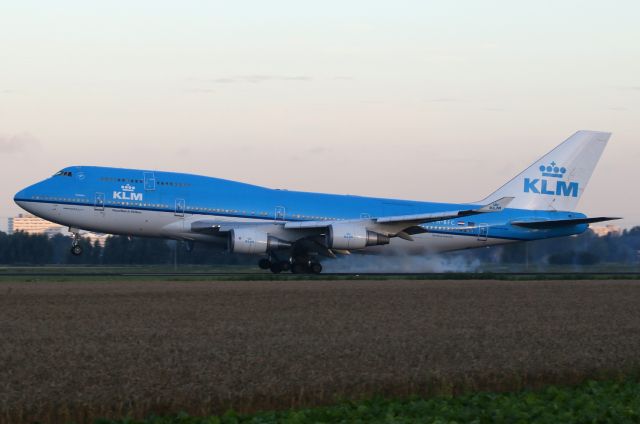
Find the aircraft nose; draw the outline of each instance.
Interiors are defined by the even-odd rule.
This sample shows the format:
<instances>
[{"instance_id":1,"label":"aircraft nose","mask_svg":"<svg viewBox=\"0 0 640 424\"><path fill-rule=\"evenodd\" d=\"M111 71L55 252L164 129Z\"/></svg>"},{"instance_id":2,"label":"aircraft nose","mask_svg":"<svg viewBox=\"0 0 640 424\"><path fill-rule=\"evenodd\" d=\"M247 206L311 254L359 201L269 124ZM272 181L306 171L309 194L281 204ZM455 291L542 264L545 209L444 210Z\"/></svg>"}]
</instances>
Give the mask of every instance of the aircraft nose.
<instances>
[{"instance_id":1,"label":"aircraft nose","mask_svg":"<svg viewBox=\"0 0 640 424\"><path fill-rule=\"evenodd\" d=\"M14 196L14 202L20 206L23 207L24 203L28 201L32 198L34 191L34 187L38 184L34 184L34 185L29 186L17 192Z\"/></svg>"},{"instance_id":2,"label":"aircraft nose","mask_svg":"<svg viewBox=\"0 0 640 424\"><path fill-rule=\"evenodd\" d=\"M27 188L26 188L17 192L14 196L14 202L18 203L18 202L26 200L27 196Z\"/></svg>"}]
</instances>

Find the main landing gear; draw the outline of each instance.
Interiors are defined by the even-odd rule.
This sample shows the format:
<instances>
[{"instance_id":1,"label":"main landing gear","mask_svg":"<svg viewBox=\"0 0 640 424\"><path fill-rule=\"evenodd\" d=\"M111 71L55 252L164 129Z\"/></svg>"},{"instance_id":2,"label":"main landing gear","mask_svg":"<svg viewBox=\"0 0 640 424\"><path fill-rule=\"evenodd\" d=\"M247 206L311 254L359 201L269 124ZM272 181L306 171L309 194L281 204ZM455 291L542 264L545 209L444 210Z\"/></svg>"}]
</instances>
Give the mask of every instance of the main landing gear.
<instances>
[{"instance_id":1,"label":"main landing gear","mask_svg":"<svg viewBox=\"0 0 640 424\"><path fill-rule=\"evenodd\" d=\"M259 261L258 266L264 270L270 269L272 273L277 274L284 272L290 271L295 274L320 274L322 271L322 266L319 262L300 260L289 260L283 261L277 260L273 261L267 258L264 258Z\"/></svg>"},{"instance_id":2,"label":"main landing gear","mask_svg":"<svg viewBox=\"0 0 640 424\"><path fill-rule=\"evenodd\" d=\"M322 271L322 265L317 262L313 262L309 261L307 262L295 261L292 266L292 273L297 274L320 274Z\"/></svg>"},{"instance_id":3,"label":"main landing gear","mask_svg":"<svg viewBox=\"0 0 640 424\"><path fill-rule=\"evenodd\" d=\"M275 274L288 271L291 269L291 263L288 261L279 261L277 260L273 261L267 258L264 258L259 261L258 265L261 269L266 270L270 270Z\"/></svg>"}]
</instances>

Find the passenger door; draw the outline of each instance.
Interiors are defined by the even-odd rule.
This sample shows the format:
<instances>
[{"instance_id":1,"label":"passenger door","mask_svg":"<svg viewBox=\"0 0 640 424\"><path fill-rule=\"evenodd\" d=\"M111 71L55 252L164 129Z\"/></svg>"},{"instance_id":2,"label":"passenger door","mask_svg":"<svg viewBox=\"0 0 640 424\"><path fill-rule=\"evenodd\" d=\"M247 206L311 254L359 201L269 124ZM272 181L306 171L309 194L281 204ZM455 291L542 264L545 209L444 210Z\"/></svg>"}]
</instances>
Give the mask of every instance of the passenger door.
<instances>
[{"instance_id":1,"label":"passenger door","mask_svg":"<svg viewBox=\"0 0 640 424\"><path fill-rule=\"evenodd\" d=\"M105 196L104 193L98 192L95 193L94 202L94 210L97 211L104 211L105 200Z\"/></svg>"},{"instance_id":2,"label":"passenger door","mask_svg":"<svg viewBox=\"0 0 640 424\"><path fill-rule=\"evenodd\" d=\"M156 186L156 181L154 172L144 172L144 187L145 191L151 191L155 190Z\"/></svg>"},{"instance_id":3,"label":"passenger door","mask_svg":"<svg viewBox=\"0 0 640 424\"><path fill-rule=\"evenodd\" d=\"M180 217L184 217L186 205L186 203L185 199L176 199L175 202L175 216Z\"/></svg>"},{"instance_id":4,"label":"passenger door","mask_svg":"<svg viewBox=\"0 0 640 424\"><path fill-rule=\"evenodd\" d=\"M479 224L478 227L478 236L477 240L480 241L486 242L488 238L488 225L486 224Z\"/></svg>"}]
</instances>

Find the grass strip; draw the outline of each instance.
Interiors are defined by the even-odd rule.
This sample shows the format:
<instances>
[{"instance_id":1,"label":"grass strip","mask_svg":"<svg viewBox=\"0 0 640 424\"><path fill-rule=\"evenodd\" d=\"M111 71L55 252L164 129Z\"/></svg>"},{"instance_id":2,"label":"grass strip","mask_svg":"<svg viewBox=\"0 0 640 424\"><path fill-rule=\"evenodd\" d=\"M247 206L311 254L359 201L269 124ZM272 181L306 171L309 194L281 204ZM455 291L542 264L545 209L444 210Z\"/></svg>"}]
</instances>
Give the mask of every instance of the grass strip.
<instances>
[{"instance_id":1,"label":"grass strip","mask_svg":"<svg viewBox=\"0 0 640 424\"><path fill-rule=\"evenodd\" d=\"M253 414L239 414L231 410L222 416L192 417L182 413L172 416L152 416L144 420L125 419L121 420L97 420L95 424L232 424L249 423L256 424L279 423L452 423L574 423L640 423L640 382L630 379L623 381L591 381L575 387L565 387L551 386L541 390L529 390L513 393L479 393L453 397L436 397L428 399L414 398L403 400L374 399L365 401L345 402L331 406L284 411L264 412Z\"/></svg>"},{"instance_id":2,"label":"grass strip","mask_svg":"<svg viewBox=\"0 0 640 424\"><path fill-rule=\"evenodd\" d=\"M8 283L23 282L27 283L50 282L100 282L123 281L166 281L170 282L219 281L354 281L365 280L369 281L404 280L409 281L484 280L511 281L564 281L573 280L578 281L601 280L608 280L635 281L640 280L640 274L503 274L481 273L449 273L427 274L343 274L299 275L287 274L275 275L268 273L205 275L197 275L181 274L177 275L163 274L158 275L142 273L138 274L115 274L77 275L71 274L49 275L0 275L0 283Z\"/></svg>"}]
</instances>

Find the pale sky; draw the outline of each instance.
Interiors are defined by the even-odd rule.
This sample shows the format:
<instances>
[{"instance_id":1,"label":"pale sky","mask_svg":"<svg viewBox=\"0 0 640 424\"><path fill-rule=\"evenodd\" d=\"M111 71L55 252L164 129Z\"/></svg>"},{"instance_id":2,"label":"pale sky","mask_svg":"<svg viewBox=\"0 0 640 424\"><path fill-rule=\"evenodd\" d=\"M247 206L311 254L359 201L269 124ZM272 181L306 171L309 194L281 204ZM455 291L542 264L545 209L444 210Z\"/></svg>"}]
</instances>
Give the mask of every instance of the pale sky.
<instances>
[{"instance_id":1,"label":"pale sky","mask_svg":"<svg viewBox=\"0 0 640 424\"><path fill-rule=\"evenodd\" d=\"M210 175L278 188L438 201L475 201L486 196L580 128L614 133L578 209L590 215L624 216L623 226L640 225L640 205L636 184L640 177L640 2L634 1L321 1L18 1L0 2L0 229L6 229L6 218L20 211L11 201L15 192L69 165L96 165L157 169Z\"/></svg>"}]
</instances>

